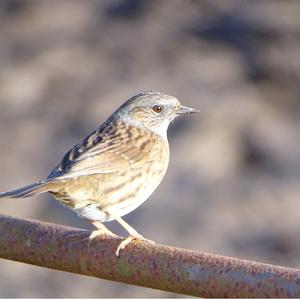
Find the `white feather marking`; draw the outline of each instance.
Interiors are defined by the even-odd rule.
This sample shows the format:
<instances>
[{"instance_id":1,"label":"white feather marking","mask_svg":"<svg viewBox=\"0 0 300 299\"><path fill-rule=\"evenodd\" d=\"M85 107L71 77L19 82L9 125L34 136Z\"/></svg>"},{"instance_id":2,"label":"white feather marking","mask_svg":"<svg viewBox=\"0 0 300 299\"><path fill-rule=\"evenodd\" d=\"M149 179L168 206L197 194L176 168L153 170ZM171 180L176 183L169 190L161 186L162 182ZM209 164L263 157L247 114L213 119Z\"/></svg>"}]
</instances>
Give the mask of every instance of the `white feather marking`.
<instances>
[{"instance_id":1,"label":"white feather marking","mask_svg":"<svg viewBox=\"0 0 300 299\"><path fill-rule=\"evenodd\" d=\"M84 207L75 209L76 213L81 217L88 219L92 221L98 221L103 222L107 220L108 216L107 214L102 212L94 205L90 205Z\"/></svg>"},{"instance_id":2,"label":"white feather marking","mask_svg":"<svg viewBox=\"0 0 300 299\"><path fill-rule=\"evenodd\" d=\"M168 127L170 123L170 121L171 120L167 119L166 120L162 122L159 126L151 128L152 131L160 136L165 139L167 139L167 133Z\"/></svg>"}]
</instances>

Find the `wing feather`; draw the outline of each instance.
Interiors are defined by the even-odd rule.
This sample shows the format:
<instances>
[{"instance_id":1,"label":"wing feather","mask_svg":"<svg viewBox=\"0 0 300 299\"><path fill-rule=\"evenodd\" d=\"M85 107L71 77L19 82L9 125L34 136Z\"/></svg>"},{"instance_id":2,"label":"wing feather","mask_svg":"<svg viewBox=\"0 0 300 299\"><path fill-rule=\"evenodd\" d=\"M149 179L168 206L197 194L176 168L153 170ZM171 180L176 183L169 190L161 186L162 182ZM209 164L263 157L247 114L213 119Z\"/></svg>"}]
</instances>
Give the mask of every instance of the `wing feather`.
<instances>
[{"instance_id":1,"label":"wing feather","mask_svg":"<svg viewBox=\"0 0 300 299\"><path fill-rule=\"evenodd\" d=\"M58 179L71 178L85 175L113 173L131 168L141 167L145 163L150 163L154 159L149 159L151 150L153 147L153 133L144 131L139 128L134 127L121 123L114 123L109 126L105 126L89 135L83 142L77 145L67 153L61 162L50 174L48 178L54 178Z\"/></svg>"}]
</instances>

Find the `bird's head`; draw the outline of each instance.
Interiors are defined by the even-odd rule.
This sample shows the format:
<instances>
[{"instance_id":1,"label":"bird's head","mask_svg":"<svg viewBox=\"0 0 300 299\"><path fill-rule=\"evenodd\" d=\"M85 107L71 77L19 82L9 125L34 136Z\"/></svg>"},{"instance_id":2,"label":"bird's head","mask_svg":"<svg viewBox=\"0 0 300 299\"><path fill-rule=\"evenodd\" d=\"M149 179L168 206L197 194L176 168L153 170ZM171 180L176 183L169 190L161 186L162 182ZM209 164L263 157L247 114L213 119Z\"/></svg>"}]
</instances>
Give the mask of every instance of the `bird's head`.
<instances>
[{"instance_id":1,"label":"bird's head","mask_svg":"<svg viewBox=\"0 0 300 299\"><path fill-rule=\"evenodd\" d=\"M118 117L125 121L129 121L133 125L145 127L158 134L163 137L167 137L167 130L170 123L176 116L199 112L198 110L188 107L182 106L177 98L163 93L150 91L151 92L144 92L136 95L127 100L118 110L117 113Z\"/></svg>"}]
</instances>

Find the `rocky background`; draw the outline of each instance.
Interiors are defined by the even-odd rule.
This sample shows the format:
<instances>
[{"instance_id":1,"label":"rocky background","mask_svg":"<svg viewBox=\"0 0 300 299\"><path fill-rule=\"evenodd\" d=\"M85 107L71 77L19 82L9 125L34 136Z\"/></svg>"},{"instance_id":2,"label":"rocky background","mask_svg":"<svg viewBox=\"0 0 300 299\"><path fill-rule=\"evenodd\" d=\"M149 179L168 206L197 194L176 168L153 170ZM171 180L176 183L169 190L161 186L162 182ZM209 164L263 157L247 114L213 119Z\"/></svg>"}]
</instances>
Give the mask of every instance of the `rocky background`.
<instances>
[{"instance_id":1,"label":"rocky background","mask_svg":"<svg viewBox=\"0 0 300 299\"><path fill-rule=\"evenodd\" d=\"M164 181L148 201L124 218L146 237L165 244L293 267L300 267L300 147L299 143L300 121L300 1L272 1L152 0L84 1L78 0L28 1L0 0L0 191L6 190L44 178L59 161L66 151L99 125L128 97L142 90L159 90L176 96L186 105L199 108L202 114L179 120L170 126L171 159L169 169ZM0 260L0 296L6 297L177 297L172 294L54 271L9 261ZM43 196L26 200L1 200L0 213L4 213L90 229L90 225L48 196ZM109 223L109 228L120 234L126 234L116 223Z\"/></svg>"}]
</instances>

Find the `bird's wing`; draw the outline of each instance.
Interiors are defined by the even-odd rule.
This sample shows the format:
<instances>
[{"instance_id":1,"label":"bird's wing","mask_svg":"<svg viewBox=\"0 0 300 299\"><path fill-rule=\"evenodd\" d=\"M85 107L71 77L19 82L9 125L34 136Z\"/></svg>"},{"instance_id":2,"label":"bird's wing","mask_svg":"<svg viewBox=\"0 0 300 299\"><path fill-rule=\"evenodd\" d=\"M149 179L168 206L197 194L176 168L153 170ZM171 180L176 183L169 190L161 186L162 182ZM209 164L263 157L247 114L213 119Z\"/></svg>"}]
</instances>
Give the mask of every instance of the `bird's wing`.
<instances>
[{"instance_id":1,"label":"bird's wing","mask_svg":"<svg viewBox=\"0 0 300 299\"><path fill-rule=\"evenodd\" d=\"M50 174L48 178L51 179L55 178L58 179L71 178L86 175L110 173L121 171L130 168L140 167L143 163L147 163L151 162L150 154L155 142L151 132L145 132L145 131L135 127L130 127L124 124L120 127L120 123L116 131L110 131L107 129L104 131L100 129L94 132L90 135L81 143L77 145L66 154L61 162Z\"/></svg>"}]
</instances>

